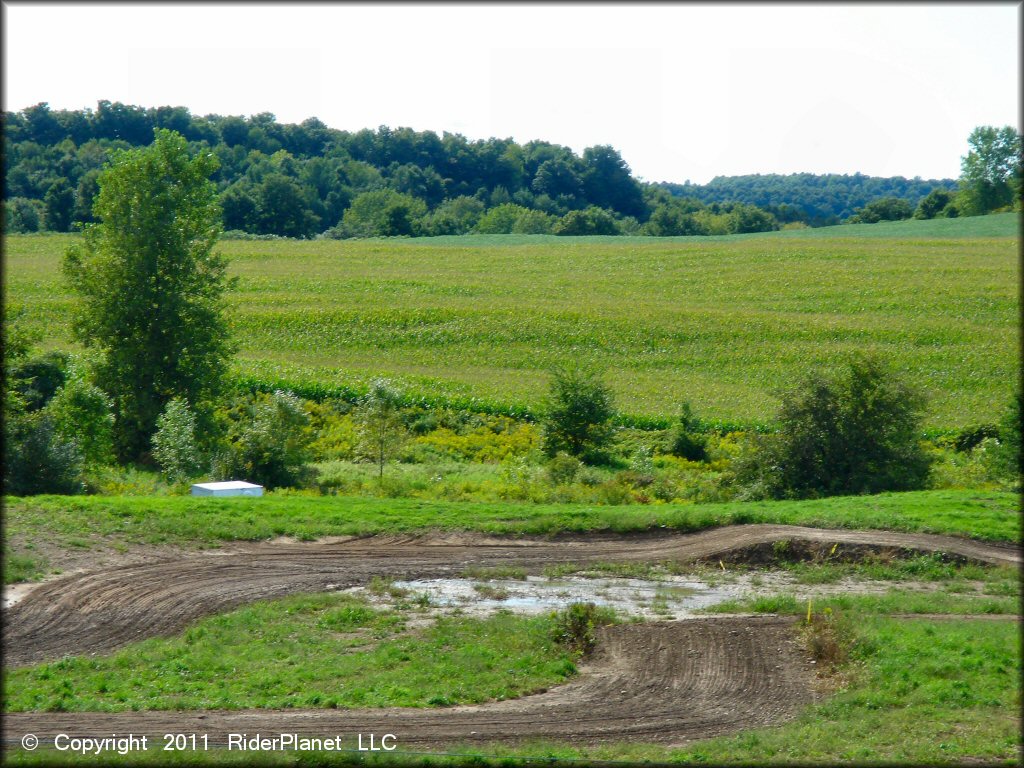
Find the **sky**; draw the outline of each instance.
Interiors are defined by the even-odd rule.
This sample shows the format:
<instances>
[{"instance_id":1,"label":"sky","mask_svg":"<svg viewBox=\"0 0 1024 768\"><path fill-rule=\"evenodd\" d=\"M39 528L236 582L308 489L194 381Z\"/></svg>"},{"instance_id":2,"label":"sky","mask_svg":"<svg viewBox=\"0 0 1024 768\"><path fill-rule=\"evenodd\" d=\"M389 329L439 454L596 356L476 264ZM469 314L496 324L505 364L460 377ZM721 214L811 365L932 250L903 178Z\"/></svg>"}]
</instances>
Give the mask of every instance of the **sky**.
<instances>
[{"instance_id":1,"label":"sky","mask_svg":"<svg viewBox=\"0 0 1024 768\"><path fill-rule=\"evenodd\" d=\"M470 139L544 140L581 150L600 143L615 146L635 174L644 180L707 183L712 177L756 173L862 173L879 176L956 178L971 130L978 125L1020 126L1020 4L854 4L850 5L546 4L129 4L4 2L4 110L15 111L46 101L54 109L94 109L100 99L144 106L186 106L193 114L250 115L268 111L287 124L315 116L332 128L354 131L383 125L462 134Z\"/></svg>"}]
</instances>

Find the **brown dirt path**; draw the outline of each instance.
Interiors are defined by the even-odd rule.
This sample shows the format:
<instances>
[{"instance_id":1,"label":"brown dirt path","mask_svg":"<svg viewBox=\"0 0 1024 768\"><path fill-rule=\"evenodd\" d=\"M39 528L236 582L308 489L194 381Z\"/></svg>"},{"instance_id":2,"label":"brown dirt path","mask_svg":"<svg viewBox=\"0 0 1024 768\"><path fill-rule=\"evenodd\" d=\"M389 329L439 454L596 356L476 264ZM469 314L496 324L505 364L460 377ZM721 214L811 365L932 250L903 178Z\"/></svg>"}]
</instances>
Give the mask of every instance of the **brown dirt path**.
<instances>
[{"instance_id":1,"label":"brown dirt path","mask_svg":"<svg viewBox=\"0 0 1024 768\"><path fill-rule=\"evenodd\" d=\"M177 632L195 619L258 600L365 584L375 575L408 580L456 575L469 567L515 565L534 572L553 564L619 561L694 561L729 557L781 540L877 550L940 552L985 563L1020 564L1020 548L945 536L874 531L831 530L779 525L748 525L717 528L692 534L598 535L544 539L502 539L463 534L410 537L380 536L311 543L268 543L230 546L224 549L78 574L42 584L4 613L3 642L5 666L15 667L69 655L105 653L134 640Z\"/></svg>"},{"instance_id":2,"label":"brown dirt path","mask_svg":"<svg viewBox=\"0 0 1024 768\"><path fill-rule=\"evenodd\" d=\"M169 732L208 734L211 743L226 744L230 733L273 735L295 733L324 738L336 735L354 740L357 733L394 734L399 750L414 750L499 741L509 743L539 739L563 741L578 745L619 742L678 744L787 720L813 699L814 668L796 642L790 617L733 617L611 626L600 630L595 656L574 681L541 694L491 704L432 709L323 710L84 713L7 713L3 720L4 743L16 744L25 733L35 733L44 744L58 733L97 737L128 733L158 736Z\"/></svg>"}]
</instances>

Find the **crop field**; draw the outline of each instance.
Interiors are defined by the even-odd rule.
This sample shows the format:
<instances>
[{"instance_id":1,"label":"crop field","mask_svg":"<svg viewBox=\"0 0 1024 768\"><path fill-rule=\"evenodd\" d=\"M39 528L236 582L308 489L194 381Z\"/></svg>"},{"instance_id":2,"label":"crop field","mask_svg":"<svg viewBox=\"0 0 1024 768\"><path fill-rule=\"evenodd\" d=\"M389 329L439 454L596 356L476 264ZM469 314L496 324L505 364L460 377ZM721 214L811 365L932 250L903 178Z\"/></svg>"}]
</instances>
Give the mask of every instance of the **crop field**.
<instances>
[{"instance_id":1,"label":"crop field","mask_svg":"<svg viewBox=\"0 0 1024 768\"><path fill-rule=\"evenodd\" d=\"M734 423L764 423L772 419L779 390L813 368L834 366L846 352L877 351L921 387L930 398L925 425L943 430L996 420L1009 402L1019 366L1019 216L996 215L969 219L916 221L710 238L564 238L548 236L499 236L351 241L223 241L220 246L239 281L228 297L237 346L236 371L270 383L286 381L357 387L378 374L396 377L409 393L535 408L541 403L551 367L572 359L603 368L624 413L671 418L686 399L702 417ZM6 300L25 306L29 323L44 333L44 347L70 347L69 294L60 274L60 257L75 236L7 236L5 240Z\"/></svg>"}]
</instances>

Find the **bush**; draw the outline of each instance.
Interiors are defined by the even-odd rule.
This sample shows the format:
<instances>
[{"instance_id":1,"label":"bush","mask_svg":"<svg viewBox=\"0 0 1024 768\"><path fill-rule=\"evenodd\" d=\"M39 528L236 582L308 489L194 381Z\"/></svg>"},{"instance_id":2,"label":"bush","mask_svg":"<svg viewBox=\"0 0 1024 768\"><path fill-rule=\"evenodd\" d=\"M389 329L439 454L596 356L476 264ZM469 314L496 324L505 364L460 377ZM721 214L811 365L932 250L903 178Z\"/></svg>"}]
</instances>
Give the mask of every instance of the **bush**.
<instances>
[{"instance_id":1,"label":"bush","mask_svg":"<svg viewBox=\"0 0 1024 768\"><path fill-rule=\"evenodd\" d=\"M4 202L4 234L18 234L38 232L41 228L44 217L41 201L34 200L23 197L14 197Z\"/></svg>"},{"instance_id":2,"label":"bush","mask_svg":"<svg viewBox=\"0 0 1024 768\"><path fill-rule=\"evenodd\" d=\"M197 424L196 416L183 398L173 398L167 405L157 422L157 430L152 439L152 452L155 459L171 483L193 478L202 468L202 456L196 440Z\"/></svg>"},{"instance_id":3,"label":"bush","mask_svg":"<svg viewBox=\"0 0 1024 768\"><path fill-rule=\"evenodd\" d=\"M519 214L512 226L511 232L515 234L551 234L556 218L539 210L527 210Z\"/></svg>"},{"instance_id":4,"label":"bush","mask_svg":"<svg viewBox=\"0 0 1024 768\"><path fill-rule=\"evenodd\" d=\"M413 432L433 422L434 428L416 439L417 445L428 446L436 452L459 460L494 463L503 461L510 457L525 455L539 447L539 435L535 425L516 421L506 416L481 415L479 424L456 425L456 429L438 425L437 415L430 421L419 415L413 421Z\"/></svg>"},{"instance_id":5,"label":"bush","mask_svg":"<svg viewBox=\"0 0 1024 768\"><path fill-rule=\"evenodd\" d=\"M560 452L548 462L547 469L547 477L552 484L569 484L573 482L582 466L581 462L575 457L564 452Z\"/></svg>"},{"instance_id":6,"label":"bush","mask_svg":"<svg viewBox=\"0 0 1024 768\"><path fill-rule=\"evenodd\" d=\"M477 222L474 231L481 234L508 234L512 232L517 222L530 212L530 210L514 203L505 203L496 206L487 211Z\"/></svg>"},{"instance_id":7,"label":"bush","mask_svg":"<svg viewBox=\"0 0 1024 768\"><path fill-rule=\"evenodd\" d=\"M946 209L955 199L955 192L941 188L935 188L919 202L918 206L914 213L914 219L932 219L941 216Z\"/></svg>"},{"instance_id":8,"label":"bush","mask_svg":"<svg viewBox=\"0 0 1024 768\"><path fill-rule=\"evenodd\" d=\"M554 622L553 636L556 641L582 656L588 655L593 649L596 642L596 628L614 622L614 614L610 609L597 607L593 602L576 602L570 604L564 609L551 615Z\"/></svg>"},{"instance_id":9,"label":"bush","mask_svg":"<svg viewBox=\"0 0 1024 768\"><path fill-rule=\"evenodd\" d=\"M620 233L618 224L612 214L605 210L594 206L590 206L586 209L570 211L553 225L552 233L556 235L569 236L616 235Z\"/></svg>"},{"instance_id":10,"label":"bush","mask_svg":"<svg viewBox=\"0 0 1024 768\"><path fill-rule=\"evenodd\" d=\"M837 377L813 374L784 397L778 418L781 426L777 434L760 438L754 458L739 462L738 478L755 497L800 498L922 489L925 485L930 460L918 441L924 400L919 394L887 370L877 358L856 354Z\"/></svg>"},{"instance_id":11,"label":"bush","mask_svg":"<svg viewBox=\"0 0 1024 768\"><path fill-rule=\"evenodd\" d=\"M22 361L11 369L9 375L9 386L18 393L28 411L36 411L46 406L67 380L68 354L54 351Z\"/></svg>"},{"instance_id":12,"label":"bush","mask_svg":"<svg viewBox=\"0 0 1024 768\"><path fill-rule=\"evenodd\" d=\"M418 198L389 189L381 189L362 193L354 199L351 205L344 213L341 224L331 232L343 237L413 236L420 234L422 220L426 213L426 204Z\"/></svg>"},{"instance_id":13,"label":"bush","mask_svg":"<svg viewBox=\"0 0 1024 768\"><path fill-rule=\"evenodd\" d=\"M358 441L358 434L356 426L350 414L340 412L338 408L329 403L319 403L308 401L305 406L310 419L308 429L311 440L310 449L314 460L319 461L350 459L354 457Z\"/></svg>"},{"instance_id":14,"label":"bush","mask_svg":"<svg viewBox=\"0 0 1024 768\"><path fill-rule=\"evenodd\" d=\"M689 403L683 402L678 421L672 434L670 451L672 455L692 461L703 461L707 460L706 438L698 433L700 423L693 413Z\"/></svg>"},{"instance_id":15,"label":"bush","mask_svg":"<svg viewBox=\"0 0 1024 768\"><path fill-rule=\"evenodd\" d=\"M985 440L991 438L998 438L1000 433L998 426L991 424L983 424L965 428L959 431L954 439L953 444L957 452L969 452Z\"/></svg>"},{"instance_id":16,"label":"bush","mask_svg":"<svg viewBox=\"0 0 1024 768\"><path fill-rule=\"evenodd\" d=\"M103 391L80 376L73 376L54 396L45 409L52 420L56 434L66 441L77 441L85 465L105 465L113 462L113 435L114 419L111 400Z\"/></svg>"},{"instance_id":17,"label":"bush","mask_svg":"<svg viewBox=\"0 0 1024 768\"><path fill-rule=\"evenodd\" d=\"M1024 405L1024 394L1017 392L999 425L999 445L993 450L993 463L996 474L1011 481L1018 489L1024 482L1024 456L1021 451L1021 427L1022 405Z\"/></svg>"},{"instance_id":18,"label":"bush","mask_svg":"<svg viewBox=\"0 0 1024 768\"><path fill-rule=\"evenodd\" d=\"M562 450L573 456L592 460L605 458L601 452L611 442L612 434L611 420L615 413L611 391L595 372L578 366L553 370L551 388L544 410L544 449L549 456L553 457Z\"/></svg>"},{"instance_id":19,"label":"bush","mask_svg":"<svg viewBox=\"0 0 1024 768\"><path fill-rule=\"evenodd\" d=\"M82 476L82 456L78 444L73 440L63 438L55 431L52 419L44 412L29 414L7 411L4 421L4 494L14 495L57 494L78 494L84 491Z\"/></svg>"},{"instance_id":20,"label":"bush","mask_svg":"<svg viewBox=\"0 0 1024 768\"><path fill-rule=\"evenodd\" d=\"M242 403L227 415L229 422L226 450L221 453L215 462L214 474L221 479L244 479L264 485L269 489L301 485L307 478L309 473L305 465L308 458L309 435L306 429L308 417L299 398L292 394L278 390L269 395L261 393Z\"/></svg>"},{"instance_id":21,"label":"bush","mask_svg":"<svg viewBox=\"0 0 1024 768\"><path fill-rule=\"evenodd\" d=\"M913 215L914 211L906 200L895 197L886 197L871 202L856 211L854 216L848 219L848 223L877 223L881 221L894 221L908 219Z\"/></svg>"}]
</instances>

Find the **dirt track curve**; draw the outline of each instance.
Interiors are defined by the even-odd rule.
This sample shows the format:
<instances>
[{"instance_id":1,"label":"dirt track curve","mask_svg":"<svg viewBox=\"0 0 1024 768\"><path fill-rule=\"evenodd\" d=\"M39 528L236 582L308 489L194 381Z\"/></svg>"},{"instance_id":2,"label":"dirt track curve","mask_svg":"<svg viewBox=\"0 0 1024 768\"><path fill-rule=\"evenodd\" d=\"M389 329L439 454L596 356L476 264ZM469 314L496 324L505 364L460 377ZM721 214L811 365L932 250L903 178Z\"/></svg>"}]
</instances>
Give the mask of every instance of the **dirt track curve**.
<instances>
[{"instance_id":1,"label":"dirt track curve","mask_svg":"<svg viewBox=\"0 0 1024 768\"><path fill-rule=\"evenodd\" d=\"M81 736L105 737L112 733L160 736L168 732L208 734L211 743L226 745L229 733L263 734L298 733L322 738L337 735L353 739L356 733L395 734L400 750L432 748L462 743L548 739L584 744L613 741L677 744L789 719L811 699L812 667L795 643L790 619L733 617L608 627L601 632L595 657L574 681L538 695L491 704L434 709L325 710L84 713L17 713L4 716L3 731L5 741L16 743L24 733L34 733L46 742L60 732Z\"/></svg>"},{"instance_id":2,"label":"dirt track curve","mask_svg":"<svg viewBox=\"0 0 1024 768\"><path fill-rule=\"evenodd\" d=\"M85 713L12 713L3 717L3 742L14 745L24 733L36 733L44 743L60 731L78 736L121 734L206 733L213 743L225 744L229 733L296 733L319 737L393 733L400 749L411 750L474 742L548 739L583 744L613 741L676 744L786 720L812 698L813 667L795 643L791 619L775 617L718 617L602 628L596 655L575 681L538 695L480 706L431 709L326 710ZM323 542L228 545L224 549L74 575L41 585L4 613L3 644L7 668L76 654L105 653L136 639L174 633L195 619L260 599L366 584L374 575L406 579L448 577L470 567L515 565L532 572L557 563L718 560L748 557L784 539L805 550L832 552L875 550L941 552L963 559L995 564L1021 563L1018 547L926 534L832 530L770 525L722 527L694 534L598 535L544 539L497 539L473 534L355 538Z\"/></svg>"},{"instance_id":3,"label":"dirt track curve","mask_svg":"<svg viewBox=\"0 0 1024 768\"><path fill-rule=\"evenodd\" d=\"M381 536L302 544L254 544L74 575L42 585L5 613L2 637L5 667L14 667L72 655L107 652L134 640L177 632L198 618L258 600L365 584L376 575L408 580L456 575L468 567L515 565L533 571L553 564L619 561L693 561L737 556L743 552L781 540L847 548L942 552L979 562L1012 564L1022 562L1019 548L945 536L877 531L846 531L775 525L725 526L693 534L611 535L548 539L501 539L462 534L398 538Z\"/></svg>"}]
</instances>

